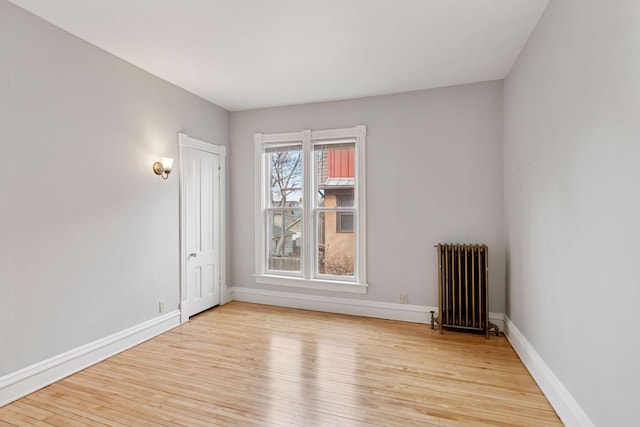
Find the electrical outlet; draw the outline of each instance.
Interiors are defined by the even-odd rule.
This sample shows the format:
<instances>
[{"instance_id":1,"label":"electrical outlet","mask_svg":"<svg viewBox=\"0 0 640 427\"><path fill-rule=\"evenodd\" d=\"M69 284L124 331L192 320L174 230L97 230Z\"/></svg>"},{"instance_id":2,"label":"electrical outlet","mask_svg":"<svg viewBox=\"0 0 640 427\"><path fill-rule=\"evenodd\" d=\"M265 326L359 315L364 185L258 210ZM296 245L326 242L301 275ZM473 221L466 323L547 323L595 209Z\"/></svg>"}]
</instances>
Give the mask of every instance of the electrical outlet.
<instances>
[{"instance_id":1,"label":"electrical outlet","mask_svg":"<svg viewBox=\"0 0 640 427\"><path fill-rule=\"evenodd\" d=\"M398 303L403 304L408 304L408 294L406 293L399 293L398 296Z\"/></svg>"},{"instance_id":2,"label":"electrical outlet","mask_svg":"<svg viewBox=\"0 0 640 427\"><path fill-rule=\"evenodd\" d=\"M166 305L165 300L161 300L160 302L159 300L159 312L161 313L165 312L166 308Z\"/></svg>"}]
</instances>

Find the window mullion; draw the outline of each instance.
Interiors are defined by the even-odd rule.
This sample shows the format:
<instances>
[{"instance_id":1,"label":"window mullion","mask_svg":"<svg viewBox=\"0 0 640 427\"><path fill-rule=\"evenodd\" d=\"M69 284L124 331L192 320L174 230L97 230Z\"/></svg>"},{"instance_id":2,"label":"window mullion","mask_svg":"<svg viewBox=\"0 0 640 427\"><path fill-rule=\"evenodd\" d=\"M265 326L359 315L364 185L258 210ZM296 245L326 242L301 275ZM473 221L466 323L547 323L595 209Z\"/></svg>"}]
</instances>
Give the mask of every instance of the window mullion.
<instances>
[{"instance_id":1,"label":"window mullion","mask_svg":"<svg viewBox=\"0 0 640 427\"><path fill-rule=\"evenodd\" d=\"M315 245L313 210L313 160L313 153L311 141L311 130L302 130L303 150L303 216L304 220L302 225L304 246L302 257L302 274L305 279L311 279L313 276L313 267L315 255L314 245Z\"/></svg>"}]
</instances>

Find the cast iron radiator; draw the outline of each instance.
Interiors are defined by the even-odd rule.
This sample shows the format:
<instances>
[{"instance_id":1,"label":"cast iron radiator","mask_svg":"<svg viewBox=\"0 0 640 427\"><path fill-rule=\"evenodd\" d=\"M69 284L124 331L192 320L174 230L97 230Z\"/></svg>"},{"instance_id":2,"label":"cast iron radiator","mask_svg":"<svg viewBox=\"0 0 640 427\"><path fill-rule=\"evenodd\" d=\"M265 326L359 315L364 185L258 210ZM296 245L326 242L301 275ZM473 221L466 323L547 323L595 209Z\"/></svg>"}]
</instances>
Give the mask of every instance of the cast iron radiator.
<instances>
[{"instance_id":1,"label":"cast iron radiator","mask_svg":"<svg viewBox=\"0 0 640 427\"><path fill-rule=\"evenodd\" d=\"M440 333L443 333L443 327L459 328L482 331L489 337L489 332L495 332L496 336L500 334L497 326L489 321L488 282L489 275L488 264L488 246L481 244L438 244L436 248L438 253L438 277L439 311L436 318L435 312L431 310L431 328L435 330L435 323L439 325Z\"/></svg>"}]
</instances>

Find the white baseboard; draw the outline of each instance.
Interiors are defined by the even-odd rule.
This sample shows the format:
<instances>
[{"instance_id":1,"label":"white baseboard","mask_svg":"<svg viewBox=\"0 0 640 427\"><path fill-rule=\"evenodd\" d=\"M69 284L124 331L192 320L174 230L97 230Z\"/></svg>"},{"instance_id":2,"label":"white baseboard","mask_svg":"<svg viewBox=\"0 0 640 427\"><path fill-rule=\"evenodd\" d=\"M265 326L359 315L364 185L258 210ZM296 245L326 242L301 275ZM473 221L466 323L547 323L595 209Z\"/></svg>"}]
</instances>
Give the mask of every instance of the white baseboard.
<instances>
[{"instance_id":1,"label":"white baseboard","mask_svg":"<svg viewBox=\"0 0 640 427\"><path fill-rule=\"evenodd\" d=\"M323 296L240 287L230 287L232 300L278 306L335 313L395 320L426 324L430 322L430 311L438 311L437 307L372 301L359 299ZM490 320L502 329L504 325L504 313L490 313Z\"/></svg>"},{"instance_id":2,"label":"white baseboard","mask_svg":"<svg viewBox=\"0 0 640 427\"><path fill-rule=\"evenodd\" d=\"M539 386L561 419L567 427L594 427L594 425L566 388L564 386L526 338L509 318L505 315L505 334L516 352Z\"/></svg>"},{"instance_id":3,"label":"white baseboard","mask_svg":"<svg viewBox=\"0 0 640 427\"><path fill-rule=\"evenodd\" d=\"M0 407L18 399L46 386L136 345L179 325L180 321L180 312L176 310L117 333L71 350L4 376L0 377Z\"/></svg>"}]
</instances>

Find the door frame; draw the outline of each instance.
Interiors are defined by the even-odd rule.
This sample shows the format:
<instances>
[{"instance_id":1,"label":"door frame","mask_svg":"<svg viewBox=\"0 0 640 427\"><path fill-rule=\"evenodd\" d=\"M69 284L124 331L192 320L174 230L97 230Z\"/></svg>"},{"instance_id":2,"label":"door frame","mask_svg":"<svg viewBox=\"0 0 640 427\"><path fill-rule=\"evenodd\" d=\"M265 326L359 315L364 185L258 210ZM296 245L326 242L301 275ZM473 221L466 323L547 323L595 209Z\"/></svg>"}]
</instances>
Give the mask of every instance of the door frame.
<instances>
[{"instance_id":1,"label":"door frame","mask_svg":"<svg viewBox=\"0 0 640 427\"><path fill-rule=\"evenodd\" d=\"M219 280L220 306L229 302L226 280L226 199L225 191L226 185L225 177L226 173L226 147L193 138L185 133L178 133L179 154L180 208L180 301L181 323L188 322L188 317L183 310L187 295L186 280L187 269L186 224L186 190L187 150L191 148L219 155L219 186L218 190L220 195L219 218L219 258L218 262L220 275Z\"/></svg>"}]
</instances>

